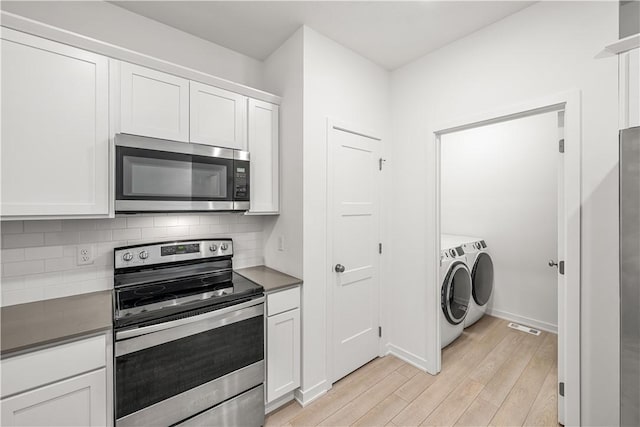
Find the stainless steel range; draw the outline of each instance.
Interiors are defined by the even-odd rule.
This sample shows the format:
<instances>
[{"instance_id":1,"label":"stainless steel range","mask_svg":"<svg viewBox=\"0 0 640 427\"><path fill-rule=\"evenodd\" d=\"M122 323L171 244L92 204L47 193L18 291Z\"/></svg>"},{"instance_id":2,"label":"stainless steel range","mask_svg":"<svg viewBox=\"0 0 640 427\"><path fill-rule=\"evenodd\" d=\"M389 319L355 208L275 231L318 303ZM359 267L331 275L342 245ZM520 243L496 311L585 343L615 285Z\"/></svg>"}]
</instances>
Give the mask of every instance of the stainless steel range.
<instances>
[{"instance_id":1,"label":"stainless steel range","mask_svg":"<svg viewBox=\"0 0 640 427\"><path fill-rule=\"evenodd\" d=\"M116 426L197 425L228 425L259 426L264 423L264 296L262 287L234 273L232 269L233 243L231 239L204 239L122 247L114 249L115 281L114 297L115 373L115 410Z\"/></svg>"}]
</instances>

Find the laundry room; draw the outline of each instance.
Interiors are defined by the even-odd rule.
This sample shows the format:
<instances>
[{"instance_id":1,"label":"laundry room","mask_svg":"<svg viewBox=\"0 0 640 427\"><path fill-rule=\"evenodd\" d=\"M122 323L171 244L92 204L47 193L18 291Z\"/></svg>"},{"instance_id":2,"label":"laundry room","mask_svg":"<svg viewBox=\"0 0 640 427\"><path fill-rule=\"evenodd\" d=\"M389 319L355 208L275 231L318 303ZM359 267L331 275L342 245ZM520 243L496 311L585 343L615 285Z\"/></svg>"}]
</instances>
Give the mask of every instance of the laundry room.
<instances>
[{"instance_id":1,"label":"laundry room","mask_svg":"<svg viewBox=\"0 0 640 427\"><path fill-rule=\"evenodd\" d=\"M557 333L557 271L556 266L558 250L558 190L559 142L558 112L550 112L446 134L441 139L441 245L443 250L462 245L468 269L477 286L472 289L471 310L475 308L492 315L554 333ZM470 311L465 322L467 326L479 320L480 312ZM473 243L480 244L481 248L473 248Z\"/></svg>"}]
</instances>

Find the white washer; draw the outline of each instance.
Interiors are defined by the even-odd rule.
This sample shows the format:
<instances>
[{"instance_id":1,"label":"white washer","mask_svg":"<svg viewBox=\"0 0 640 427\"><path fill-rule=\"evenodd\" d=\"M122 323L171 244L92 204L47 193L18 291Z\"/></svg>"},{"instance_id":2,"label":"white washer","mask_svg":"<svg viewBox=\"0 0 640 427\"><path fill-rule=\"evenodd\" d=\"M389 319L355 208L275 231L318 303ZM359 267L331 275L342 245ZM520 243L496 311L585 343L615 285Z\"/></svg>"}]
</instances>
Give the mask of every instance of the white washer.
<instances>
[{"instance_id":1,"label":"white washer","mask_svg":"<svg viewBox=\"0 0 640 427\"><path fill-rule=\"evenodd\" d=\"M472 282L472 297L470 301L469 310L464 322L465 328L475 323L486 313L488 304L493 294L494 280L494 270L492 258L487 244L484 239L472 236L442 235L441 240L446 241L448 245L461 245L466 255L467 265L471 272Z\"/></svg>"},{"instance_id":2,"label":"white washer","mask_svg":"<svg viewBox=\"0 0 640 427\"><path fill-rule=\"evenodd\" d=\"M464 323L471 297L472 287L472 282L471 275L466 263L466 257L461 246L452 247L446 248L441 245L441 259L440 276L442 281L441 288L440 330L441 340L441 348L447 346L461 335L464 329Z\"/></svg>"}]
</instances>

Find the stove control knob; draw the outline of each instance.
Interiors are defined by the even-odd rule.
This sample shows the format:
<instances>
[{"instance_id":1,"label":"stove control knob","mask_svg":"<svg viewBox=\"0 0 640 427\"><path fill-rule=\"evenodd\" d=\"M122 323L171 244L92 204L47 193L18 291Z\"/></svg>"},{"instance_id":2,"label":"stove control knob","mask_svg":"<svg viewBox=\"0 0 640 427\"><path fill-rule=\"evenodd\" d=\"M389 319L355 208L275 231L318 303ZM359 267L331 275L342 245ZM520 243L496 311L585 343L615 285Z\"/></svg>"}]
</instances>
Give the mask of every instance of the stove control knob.
<instances>
[{"instance_id":1,"label":"stove control knob","mask_svg":"<svg viewBox=\"0 0 640 427\"><path fill-rule=\"evenodd\" d=\"M221 248L224 252L225 251L228 249L228 245L227 243L223 243L221 246Z\"/></svg>"},{"instance_id":2,"label":"stove control knob","mask_svg":"<svg viewBox=\"0 0 640 427\"><path fill-rule=\"evenodd\" d=\"M122 259L127 262L132 260L133 258L133 254L131 252L127 252L122 255Z\"/></svg>"},{"instance_id":3,"label":"stove control knob","mask_svg":"<svg viewBox=\"0 0 640 427\"><path fill-rule=\"evenodd\" d=\"M148 258L149 255L147 251L141 251L138 255L140 259L144 260Z\"/></svg>"},{"instance_id":4,"label":"stove control knob","mask_svg":"<svg viewBox=\"0 0 640 427\"><path fill-rule=\"evenodd\" d=\"M209 248L211 252L216 252L218 250L218 246L215 244L211 244Z\"/></svg>"}]
</instances>

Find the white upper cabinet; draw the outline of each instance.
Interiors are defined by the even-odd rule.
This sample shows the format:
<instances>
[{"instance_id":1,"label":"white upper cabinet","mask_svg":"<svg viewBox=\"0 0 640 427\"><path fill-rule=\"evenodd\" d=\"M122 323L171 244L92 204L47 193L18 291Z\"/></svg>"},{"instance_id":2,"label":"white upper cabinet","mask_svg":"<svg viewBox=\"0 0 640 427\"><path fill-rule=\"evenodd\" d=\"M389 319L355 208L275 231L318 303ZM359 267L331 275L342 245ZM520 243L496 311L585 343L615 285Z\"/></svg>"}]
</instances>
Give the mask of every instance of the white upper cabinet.
<instances>
[{"instance_id":1,"label":"white upper cabinet","mask_svg":"<svg viewBox=\"0 0 640 427\"><path fill-rule=\"evenodd\" d=\"M125 133L179 141L189 142L189 80L125 62L120 63L120 131Z\"/></svg>"},{"instance_id":2,"label":"white upper cabinet","mask_svg":"<svg viewBox=\"0 0 640 427\"><path fill-rule=\"evenodd\" d=\"M250 153L250 213L276 214L279 210L279 107L273 104L251 99L249 99L248 130L248 149Z\"/></svg>"},{"instance_id":3,"label":"white upper cabinet","mask_svg":"<svg viewBox=\"0 0 640 427\"><path fill-rule=\"evenodd\" d=\"M4 219L21 217L78 216L107 216L110 210L109 161L109 90L108 61L106 57L2 27L1 34L2 113L1 175L2 185L1 213Z\"/></svg>"},{"instance_id":4,"label":"white upper cabinet","mask_svg":"<svg viewBox=\"0 0 640 427\"><path fill-rule=\"evenodd\" d=\"M247 97L222 89L196 82L190 81L190 142L243 150L247 150L247 133L246 129L247 117Z\"/></svg>"}]
</instances>

